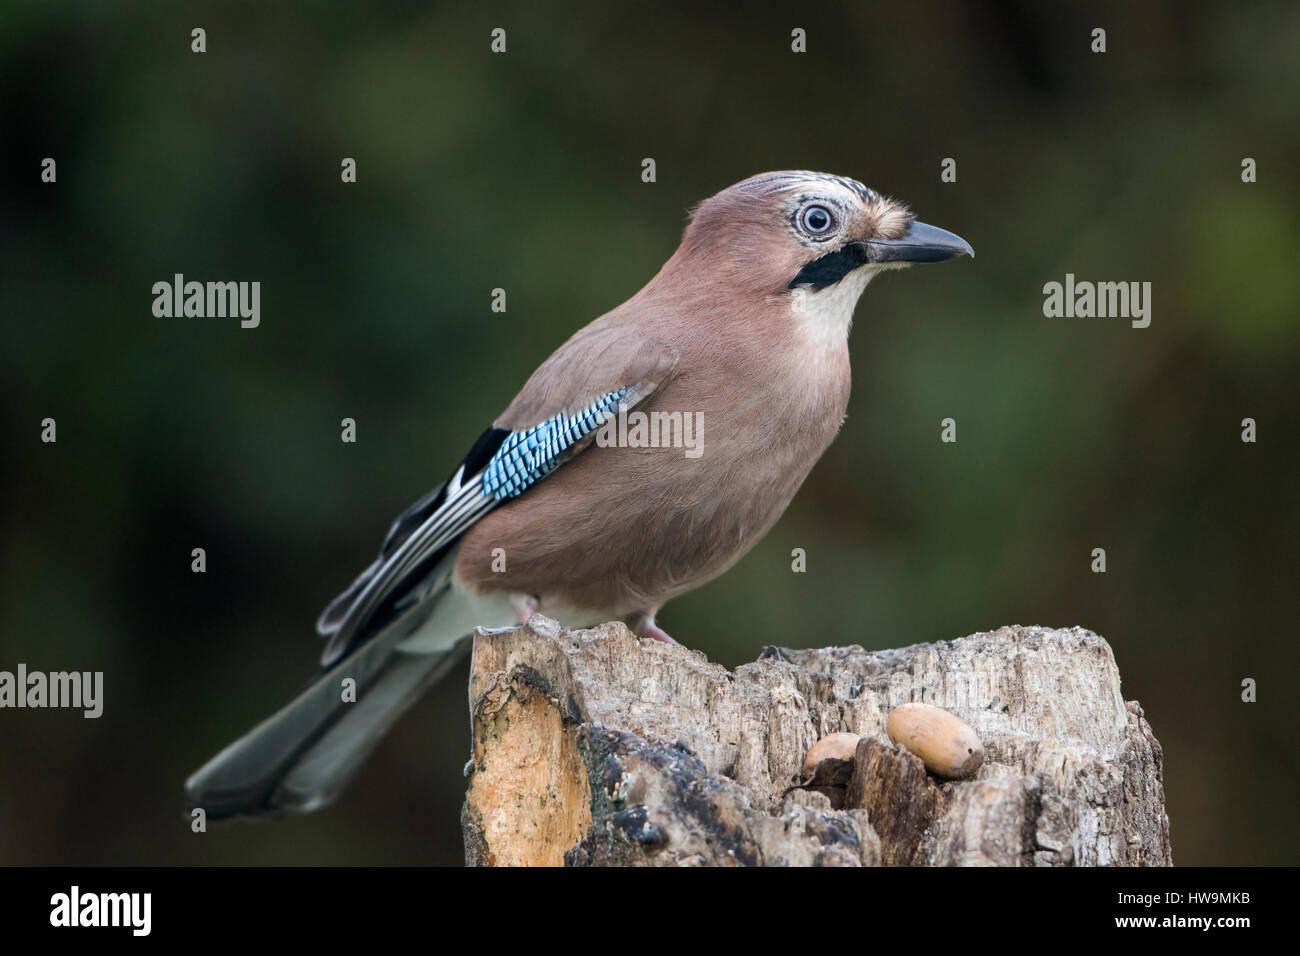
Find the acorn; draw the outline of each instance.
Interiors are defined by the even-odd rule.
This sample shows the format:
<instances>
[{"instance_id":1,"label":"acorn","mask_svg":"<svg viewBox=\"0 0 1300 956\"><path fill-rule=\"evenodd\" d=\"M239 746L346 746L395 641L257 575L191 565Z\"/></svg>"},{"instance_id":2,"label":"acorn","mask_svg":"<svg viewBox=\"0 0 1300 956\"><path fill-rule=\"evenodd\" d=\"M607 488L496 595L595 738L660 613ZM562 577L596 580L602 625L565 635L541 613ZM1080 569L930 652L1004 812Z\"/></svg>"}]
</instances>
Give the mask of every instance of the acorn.
<instances>
[{"instance_id":1,"label":"acorn","mask_svg":"<svg viewBox=\"0 0 1300 956\"><path fill-rule=\"evenodd\" d=\"M937 776L948 779L961 779L973 775L983 763L984 752L981 740L973 730L956 716L941 708L926 703L905 703L894 709L889 716L886 729L891 742L902 746L921 759L927 769Z\"/></svg>"},{"instance_id":2,"label":"acorn","mask_svg":"<svg viewBox=\"0 0 1300 956\"><path fill-rule=\"evenodd\" d=\"M810 778L819 763L823 760L831 758L845 760L853 758L860 737L856 734L844 732L837 732L826 735L815 743L808 751L803 764L803 775Z\"/></svg>"}]
</instances>

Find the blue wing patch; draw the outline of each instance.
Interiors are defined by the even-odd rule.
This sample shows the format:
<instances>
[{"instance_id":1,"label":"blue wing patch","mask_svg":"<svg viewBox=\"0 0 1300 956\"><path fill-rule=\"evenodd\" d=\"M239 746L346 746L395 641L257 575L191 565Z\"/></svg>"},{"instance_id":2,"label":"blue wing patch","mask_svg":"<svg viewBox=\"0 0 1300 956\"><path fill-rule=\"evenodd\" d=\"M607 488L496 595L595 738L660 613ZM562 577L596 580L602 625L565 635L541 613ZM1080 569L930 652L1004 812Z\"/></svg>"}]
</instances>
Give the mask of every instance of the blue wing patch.
<instances>
[{"instance_id":1,"label":"blue wing patch","mask_svg":"<svg viewBox=\"0 0 1300 956\"><path fill-rule=\"evenodd\" d=\"M631 391L625 386L603 396L584 409L571 415L558 414L531 428L511 433L492 457L483 474L482 494L497 501L518 496L557 467L563 453L597 429L608 417L616 413L619 404Z\"/></svg>"}]
</instances>

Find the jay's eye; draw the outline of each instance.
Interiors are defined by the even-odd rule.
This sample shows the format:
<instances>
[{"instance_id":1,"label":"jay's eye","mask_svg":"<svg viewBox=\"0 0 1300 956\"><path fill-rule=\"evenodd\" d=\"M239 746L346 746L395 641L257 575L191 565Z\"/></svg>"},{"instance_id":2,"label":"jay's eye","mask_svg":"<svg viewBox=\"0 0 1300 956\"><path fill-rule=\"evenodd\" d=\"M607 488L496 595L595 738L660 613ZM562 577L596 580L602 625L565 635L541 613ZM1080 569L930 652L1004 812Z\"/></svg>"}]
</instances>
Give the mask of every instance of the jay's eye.
<instances>
[{"instance_id":1,"label":"jay's eye","mask_svg":"<svg viewBox=\"0 0 1300 956\"><path fill-rule=\"evenodd\" d=\"M822 235L830 231L834 225L835 219L826 207L819 205L810 205L803 210L801 217L801 222L804 229L812 235Z\"/></svg>"}]
</instances>

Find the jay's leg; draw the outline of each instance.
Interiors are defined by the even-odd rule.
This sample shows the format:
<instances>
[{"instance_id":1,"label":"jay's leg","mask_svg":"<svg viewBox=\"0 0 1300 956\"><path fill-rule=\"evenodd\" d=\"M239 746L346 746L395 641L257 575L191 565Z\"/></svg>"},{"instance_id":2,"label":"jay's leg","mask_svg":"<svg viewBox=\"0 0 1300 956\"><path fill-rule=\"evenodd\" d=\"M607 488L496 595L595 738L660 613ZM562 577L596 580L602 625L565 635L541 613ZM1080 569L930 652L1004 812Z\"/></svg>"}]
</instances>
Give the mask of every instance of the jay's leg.
<instances>
[{"instance_id":1,"label":"jay's leg","mask_svg":"<svg viewBox=\"0 0 1300 956\"><path fill-rule=\"evenodd\" d=\"M667 644L681 646L665 631L656 625L654 620L655 611L635 613L624 618L624 622L633 633L639 637L648 638Z\"/></svg>"},{"instance_id":2,"label":"jay's leg","mask_svg":"<svg viewBox=\"0 0 1300 956\"><path fill-rule=\"evenodd\" d=\"M672 645L678 645L680 644L662 629L652 622L646 624L643 635L657 641Z\"/></svg>"},{"instance_id":3,"label":"jay's leg","mask_svg":"<svg viewBox=\"0 0 1300 956\"><path fill-rule=\"evenodd\" d=\"M666 644L680 646L678 642L655 623L653 614L644 616L641 620L639 629L634 628L640 636L649 638Z\"/></svg>"},{"instance_id":4,"label":"jay's leg","mask_svg":"<svg viewBox=\"0 0 1300 956\"><path fill-rule=\"evenodd\" d=\"M524 624L539 607L539 601L538 596L513 592L509 597L510 603L520 624Z\"/></svg>"}]
</instances>

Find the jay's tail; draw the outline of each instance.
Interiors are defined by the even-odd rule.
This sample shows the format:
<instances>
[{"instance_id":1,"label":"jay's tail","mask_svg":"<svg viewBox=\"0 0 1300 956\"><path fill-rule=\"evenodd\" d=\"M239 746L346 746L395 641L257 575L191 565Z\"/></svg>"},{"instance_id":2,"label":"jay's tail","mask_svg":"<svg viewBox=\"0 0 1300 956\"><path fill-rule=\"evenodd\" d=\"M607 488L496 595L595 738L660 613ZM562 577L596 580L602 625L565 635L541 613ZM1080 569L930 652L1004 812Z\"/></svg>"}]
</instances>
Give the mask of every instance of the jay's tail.
<instances>
[{"instance_id":1,"label":"jay's tail","mask_svg":"<svg viewBox=\"0 0 1300 956\"><path fill-rule=\"evenodd\" d=\"M187 802L213 818L310 812L334 801L382 737L427 688L452 668L464 653L474 626L509 624L514 615L494 601L476 598L452 588L452 572L459 536L498 502L481 489L482 470L508 433L496 428L486 431L451 478L414 503L394 521L377 559L322 614L316 628L327 641L320 670L293 700L212 758L185 782Z\"/></svg>"},{"instance_id":2,"label":"jay's tail","mask_svg":"<svg viewBox=\"0 0 1300 956\"><path fill-rule=\"evenodd\" d=\"M217 754L187 780L185 790L190 807L201 807L210 819L309 812L329 804L338 796L382 737L425 690L452 669L469 647L468 635L482 622L483 609L443 583L439 591L398 617L332 665L322 669L290 702Z\"/></svg>"}]
</instances>

